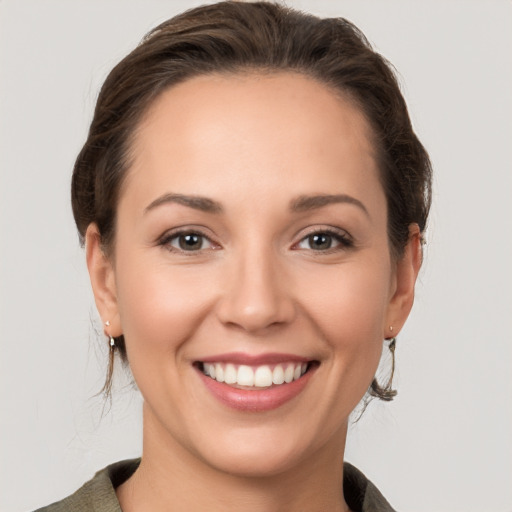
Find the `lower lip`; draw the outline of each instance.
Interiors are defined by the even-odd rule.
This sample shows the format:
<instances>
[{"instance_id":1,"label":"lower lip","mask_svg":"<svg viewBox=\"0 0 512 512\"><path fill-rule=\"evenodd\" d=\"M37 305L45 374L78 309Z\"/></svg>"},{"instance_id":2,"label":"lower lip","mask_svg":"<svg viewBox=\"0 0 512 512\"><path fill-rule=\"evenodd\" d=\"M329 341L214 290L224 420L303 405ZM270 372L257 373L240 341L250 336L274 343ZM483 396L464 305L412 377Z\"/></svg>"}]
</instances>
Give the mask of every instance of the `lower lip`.
<instances>
[{"instance_id":1,"label":"lower lip","mask_svg":"<svg viewBox=\"0 0 512 512\"><path fill-rule=\"evenodd\" d=\"M272 410L278 408L291 400L301 393L309 381L316 368L317 367L313 367L297 380L287 384L278 385L267 388L250 390L234 388L224 383L221 383L204 374L201 370L197 370L203 382L209 391L223 404L233 409L250 412L259 412Z\"/></svg>"}]
</instances>

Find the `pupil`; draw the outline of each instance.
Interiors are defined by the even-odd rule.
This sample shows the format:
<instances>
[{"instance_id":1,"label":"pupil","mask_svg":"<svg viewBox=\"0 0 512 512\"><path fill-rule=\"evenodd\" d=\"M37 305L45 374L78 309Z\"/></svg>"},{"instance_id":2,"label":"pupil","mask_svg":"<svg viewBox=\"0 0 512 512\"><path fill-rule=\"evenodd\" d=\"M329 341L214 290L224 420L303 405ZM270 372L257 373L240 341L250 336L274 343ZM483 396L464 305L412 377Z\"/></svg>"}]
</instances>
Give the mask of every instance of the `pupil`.
<instances>
[{"instance_id":1,"label":"pupil","mask_svg":"<svg viewBox=\"0 0 512 512\"><path fill-rule=\"evenodd\" d=\"M180 248L185 250L200 249L202 244L200 235L194 234L187 234L189 235L184 235L179 238L179 242Z\"/></svg>"},{"instance_id":2,"label":"pupil","mask_svg":"<svg viewBox=\"0 0 512 512\"><path fill-rule=\"evenodd\" d=\"M331 246L332 240L331 236L324 234L314 234L309 237L310 244L313 248L322 250L329 249Z\"/></svg>"}]
</instances>

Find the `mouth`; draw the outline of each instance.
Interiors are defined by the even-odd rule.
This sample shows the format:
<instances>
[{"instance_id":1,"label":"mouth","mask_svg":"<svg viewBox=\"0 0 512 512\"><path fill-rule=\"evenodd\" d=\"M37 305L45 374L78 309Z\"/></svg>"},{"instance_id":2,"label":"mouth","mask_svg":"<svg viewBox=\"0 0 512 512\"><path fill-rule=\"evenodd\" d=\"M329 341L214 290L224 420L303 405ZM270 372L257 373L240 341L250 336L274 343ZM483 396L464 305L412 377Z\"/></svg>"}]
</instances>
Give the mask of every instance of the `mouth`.
<instances>
[{"instance_id":1,"label":"mouth","mask_svg":"<svg viewBox=\"0 0 512 512\"><path fill-rule=\"evenodd\" d=\"M289 384L300 379L304 375L317 363L316 361L302 362L297 362L290 361L276 364L252 365L221 362L195 362L197 368L206 376L220 383L223 383L237 389L250 389L259 390Z\"/></svg>"},{"instance_id":2,"label":"mouth","mask_svg":"<svg viewBox=\"0 0 512 512\"><path fill-rule=\"evenodd\" d=\"M299 395L306 387L316 369L320 366L320 362L316 360L309 360L293 356L271 355L253 358L237 354L231 354L206 360L194 362L194 366L200 378L209 392L226 407L245 412L259 412L268 411L279 408Z\"/></svg>"}]
</instances>

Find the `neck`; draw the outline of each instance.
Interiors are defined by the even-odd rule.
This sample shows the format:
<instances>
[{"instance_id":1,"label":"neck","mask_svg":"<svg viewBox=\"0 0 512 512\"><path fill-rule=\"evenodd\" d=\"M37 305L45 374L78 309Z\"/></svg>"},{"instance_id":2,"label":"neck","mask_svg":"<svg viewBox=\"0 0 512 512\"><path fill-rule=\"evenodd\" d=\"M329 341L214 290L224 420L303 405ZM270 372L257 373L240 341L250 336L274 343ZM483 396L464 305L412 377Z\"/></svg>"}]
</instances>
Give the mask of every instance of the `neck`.
<instances>
[{"instance_id":1,"label":"neck","mask_svg":"<svg viewBox=\"0 0 512 512\"><path fill-rule=\"evenodd\" d=\"M176 512L194 511L225 512L244 510L244 512L291 512L307 510L311 512L328 510L334 512L345 512L349 510L343 498L343 456L345 444L346 428L336 436L336 442L324 447L299 465L271 475L259 476L242 476L217 469L168 436L162 436L161 427L154 418L144 413L143 453L140 465L135 474L116 490L123 512L156 512L172 510Z\"/></svg>"}]
</instances>

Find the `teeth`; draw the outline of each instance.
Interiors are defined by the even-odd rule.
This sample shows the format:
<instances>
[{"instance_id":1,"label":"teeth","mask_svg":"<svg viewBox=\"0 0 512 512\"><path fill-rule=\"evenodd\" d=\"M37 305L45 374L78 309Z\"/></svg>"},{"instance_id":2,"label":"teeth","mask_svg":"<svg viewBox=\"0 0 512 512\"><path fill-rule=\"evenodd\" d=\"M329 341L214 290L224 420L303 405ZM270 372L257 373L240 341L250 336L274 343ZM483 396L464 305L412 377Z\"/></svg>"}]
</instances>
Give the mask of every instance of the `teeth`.
<instances>
[{"instance_id":1,"label":"teeth","mask_svg":"<svg viewBox=\"0 0 512 512\"><path fill-rule=\"evenodd\" d=\"M294 369L295 369L293 364L289 364L286 368L284 372L284 379L286 383L289 383L293 381L294 375Z\"/></svg>"},{"instance_id":2,"label":"teeth","mask_svg":"<svg viewBox=\"0 0 512 512\"><path fill-rule=\"evenodd\" d=\"M268 366L261 366L256 369L254 376L254 385L257 387L267 387L272 385L273 381L273 373Z\"/></svg>"},{"instance_id":3,"label":"teeth","mask_svg":"<svg viewBox=\"0 0 512 512\"><path fill-rule=\"evenodd\" d=\"M272 379L273 384L279 385L284 383L284 370L282 366L281 365L277 365L274 369Z\"/></svg>"},{"instance_id":4,"label":"teeth","mask_svg":"<svg viewBox=\"0 0 512 512\"><path fill-rule=\"evenodd\" d=\"M254 373L251 367L243 365L241 365L238 370L237 377L237 384L245 386L254 386Z\"/></svg>"},{"instance_id":5,"label":"teeth","mask_svg":"<svg viewBox=\"0 0 512 512\"><path fill-rule=\"evenodd\" d=\"M203 363L203 370L204 374L220 382L224 382L227 384L234 384L249 387L264 388L285 383L289 383L300 378L306 371L308 366L307 363L288 363L276 365L273 369L268 365L253 367L246 365L241 365L237 367L233 364L215 363Z\"/></svg>"},{"instance_id":6,"label":"teeth","mask_svg":"<svg viewBox=\"0 0 512 512\"><path fill-rule=\"evenodd\" d=\"M204 367L204 372L205 374L213 377L214 379L214 374L213 365L209 364L205 364ZM213 376L212 374L213 371Z\"/></svg>"},{"instance_id":7,"label":"teeth","mask_svg":"<svg viewBox=\"0 0 512 512\"><path fill-rule=\"evenodd\" d=\"M224 382L225 377L224 376L224 370L222 365L218 363L215 366L215 379L219 382Z\"/></svg>"},{"instance_id":8,"label":"teeth","mask_svg":"<svg viewBox=\"0 0 512 512\"><path fill-rule=\"evenodd\" d=\"M237 381L237 372L234 365L232 364L227 364L225 368L224 377L224 379L225 383L230 384L235 384Z\"/></svg>"}]
</instances>

